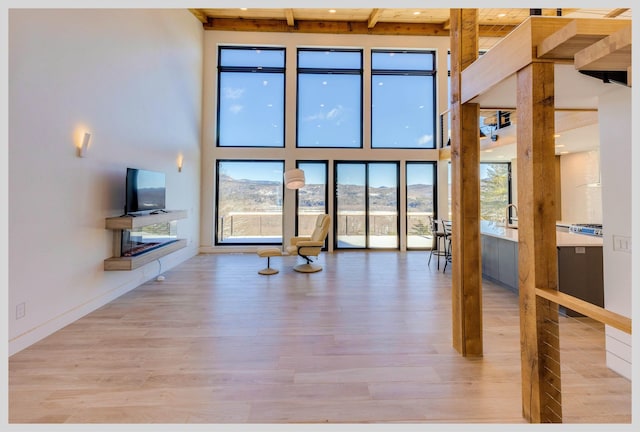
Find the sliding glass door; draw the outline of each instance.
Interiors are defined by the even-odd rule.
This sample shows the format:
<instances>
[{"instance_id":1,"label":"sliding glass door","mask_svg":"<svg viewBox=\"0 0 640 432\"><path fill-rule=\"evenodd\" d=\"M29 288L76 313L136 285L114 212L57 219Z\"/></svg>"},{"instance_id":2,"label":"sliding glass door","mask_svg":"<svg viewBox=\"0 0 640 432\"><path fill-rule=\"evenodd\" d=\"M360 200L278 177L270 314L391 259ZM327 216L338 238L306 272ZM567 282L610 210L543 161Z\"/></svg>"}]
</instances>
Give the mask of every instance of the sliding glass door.
<instances>
[{"instance_id":1,"label":"sliding glass door","mask_svg":"<svg viewBox=\"0 0 640 432\"><path fill-rule=\"evenodd\" d=\"M436 216L436 204L437 200L436 185L436 162L406 162L406 198L407 238L407 249L424 249L432 247L432 231L429 218Z\"/></svg>"},{"instance_id":2,"label":"sliding glass door","mask_svg":"<svg viewBox=\"0 0 640 432\"><path fill-rule=\"evenodd\" d=\"M388 248L395 249L399 248L398 229L399 222L398 215L399 196L398 183L398 162L352 162L336 162L335 169L336 188L335 201L335 211L336 249L346 249L350 248L359 249Z\"/></svg>"},{"instance_id":3,"label":"sliding glass door","mask_svg":"<svg viewBox=\"0 0 640 432\"><path fill-rule=\"evenodd\" d=\"M342 162L335 165L336 200L335 213L336 248L366 248L366 167L366 163Z\"/></svg>"},{"instance_id":4,"label":"sliding glass door","mask_svg":"<svg viewBox=\"0 0 640 432\"><path fill-rule=\"evenodd\" d=\"M296 166L305 172L305 186L296 191L296 235L305 236L311 235L315 227L315 223L319 214L327 214L327 161L299 161Z\"/></svg>"}]
</instances>

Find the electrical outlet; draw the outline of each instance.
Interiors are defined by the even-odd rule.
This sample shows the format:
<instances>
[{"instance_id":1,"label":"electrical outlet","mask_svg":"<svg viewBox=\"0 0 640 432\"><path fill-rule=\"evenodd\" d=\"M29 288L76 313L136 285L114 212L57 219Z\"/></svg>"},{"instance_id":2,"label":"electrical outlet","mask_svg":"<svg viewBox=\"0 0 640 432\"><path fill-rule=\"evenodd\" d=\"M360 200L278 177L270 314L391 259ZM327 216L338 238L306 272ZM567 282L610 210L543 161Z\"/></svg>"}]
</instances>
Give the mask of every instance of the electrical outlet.
<instances>
[{"instance_id":1,"label":"electrical outlet","mask_svg":"<svg viewBox=\"0 0 640 432\"><path fill-rule=\"evenodd\" d=\"M16 305L16 319L20 319L24 317L26 314L26 306L25 302L23 302Z\"/></svg>"}]
</instances>

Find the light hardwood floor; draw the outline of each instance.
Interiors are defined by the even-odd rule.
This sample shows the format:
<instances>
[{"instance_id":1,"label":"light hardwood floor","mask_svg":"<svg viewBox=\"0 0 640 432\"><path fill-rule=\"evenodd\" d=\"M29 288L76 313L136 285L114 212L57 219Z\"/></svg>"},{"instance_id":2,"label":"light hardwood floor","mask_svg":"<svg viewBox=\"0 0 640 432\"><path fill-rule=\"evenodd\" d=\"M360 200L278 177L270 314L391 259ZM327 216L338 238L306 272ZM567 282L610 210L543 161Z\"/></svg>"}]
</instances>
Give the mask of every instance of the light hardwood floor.
<instances>
[{"instance_id":1,"label":"light hardwood floor","mask_svg":"<svg viewBox=\"0 0 640 432\"><path fill-rule=\"evenodd\" d=\"M9 358L9 423L387 423L391 422L476 423L524 423L521 413L518 299L514 293L488 282L483 283L484 357L463 359L451 346L451 274L436 270L435 260L427 267L428 252L342 252L320 255L324 270L310 275L293 272L296 257L272 258L272 265L281 273L266 277L257 273L267 262L253 254L202 254L165 273L165 282L150 281L34 345ZM631 423L631 382L605 367L603 327L588 319L563 318L560 324L564 423Z\"/></svg>"}]
</instances>

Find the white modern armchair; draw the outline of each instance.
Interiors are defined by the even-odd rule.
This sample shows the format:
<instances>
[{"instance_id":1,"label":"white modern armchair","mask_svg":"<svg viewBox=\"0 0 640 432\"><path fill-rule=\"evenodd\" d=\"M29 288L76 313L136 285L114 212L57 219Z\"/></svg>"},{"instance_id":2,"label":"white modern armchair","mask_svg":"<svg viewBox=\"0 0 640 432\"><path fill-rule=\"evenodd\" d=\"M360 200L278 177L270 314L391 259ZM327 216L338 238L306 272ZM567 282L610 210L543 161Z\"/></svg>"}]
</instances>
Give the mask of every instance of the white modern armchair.
<instances>
[{"instance_id":1,"label":"white modern armchair","mask_svg":"<svg viewBox=\"0 0 640 432\"><path fill-rule=\"evenodd\" d=\"M295 271L306 273L318 272L322 270L321 266L314 263L310 257L317 257L320 253L327 237L331 221L330 215L322 214L317 217L314 230L311 236L302 236L290 238L290 244L286 249L289 254L297 254L306 260L305 264L300 264L294 267Z\"/></svg>"}]
</instances>

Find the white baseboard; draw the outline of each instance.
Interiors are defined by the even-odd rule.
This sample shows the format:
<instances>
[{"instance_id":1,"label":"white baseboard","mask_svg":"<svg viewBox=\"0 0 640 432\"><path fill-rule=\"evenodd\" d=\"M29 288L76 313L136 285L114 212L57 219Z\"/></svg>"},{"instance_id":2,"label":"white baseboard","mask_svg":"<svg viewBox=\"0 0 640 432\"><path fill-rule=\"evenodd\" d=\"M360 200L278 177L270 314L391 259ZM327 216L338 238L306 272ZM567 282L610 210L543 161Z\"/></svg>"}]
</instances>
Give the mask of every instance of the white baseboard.
<instances>
[{"instance_id":1,"label":"white baseboard","mask_svg":"<svg viewBox=\"0 0 640 432\"><path fill-rule=\"evenodd\" d=\"M197 247L188 247L161 258L161 270L156 261L150 263L132 272L132 278L124 284L98 296L34 327L8 341L8 355L10 356L30 346L97 309L103 306L144 283L158 276L159 271L164 272L198 254Z\"/></svg>"},{"instance_id":2,"label":"white baseboard","mask_svg":"<svg viewBox=\"0 0 640 432\"><path fill-rule=\"evenodd\" d=\"M610 326L605 326L606 361L607 367L626 378L631 380L632 372L632 339L630 335Z\"/></svg>"}]
</instances>

